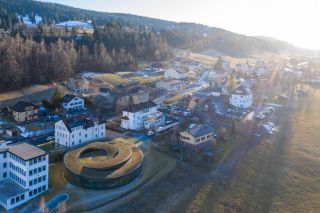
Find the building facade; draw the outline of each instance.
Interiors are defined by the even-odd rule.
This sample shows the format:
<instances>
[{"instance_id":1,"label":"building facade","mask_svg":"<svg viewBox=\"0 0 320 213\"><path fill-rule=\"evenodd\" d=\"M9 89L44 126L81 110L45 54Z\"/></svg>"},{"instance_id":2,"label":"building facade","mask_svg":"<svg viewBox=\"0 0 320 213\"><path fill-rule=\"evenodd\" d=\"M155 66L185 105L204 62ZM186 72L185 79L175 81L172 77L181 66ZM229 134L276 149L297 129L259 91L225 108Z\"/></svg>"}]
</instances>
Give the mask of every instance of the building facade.
<instances>
[{"instance_id":1,"label":"building facade","mask_svg":"<svg viewBox=\"0 0 320 213\"><path fill-rule=\"evenodd\" d=\"M184 72L180 70L172 69L173 68L166 70L164 74L164 78L167 79L185 79L187 78L187 74Z\"/></svg>"},{"instance_id":2,"label":"building facade","mask_svg":"<svg viewBox=\"0 0 320 213\"><path fill-rule=\"evenodd\" d=\"M0 204L7 210L12 209L24 203L48 190L48 154L43 150L35 146L25 143L10 145L4 143L0 145Z\"/></svg>"},{"instance_id":3,"label":"building facade","mask_svg":"<svg viewBox=\"0 0 320 213\"><path fill-rule=\"evenodd\" d=\"M156 84L156 88L167 90L169 92L175 91L185 88L186 85L185 82L184 82L180 80L172 79L168 79L170 80L165 80L157 82Z\"/></svg>"},{"instance_id":4,"label":"building facade","mask_svg":"<svg viewBox=\"0 0 320 213\"><path fill-rule=\"evenodd\" d=\"M69 111L80 110L84 110L85 108L84 103L84 99L81 98L77 96L69 94L68 94L64 96L61 102L61 106L64 110Z\"/></svg>"},{"instance_id":5,"label":"building facade","mask_svg":"<svg viewBox=\"0 0 320 213\"><path fill-rule=\"evenodd\" d=\"M61 120L55 123L55 142L66 147L71 147L92 141L104 138L106 137L106 130L105 132L106 124L103 122L99 122L98 119L92 119L84 118L86 119L78 118L70 118L72 119Z\"/></svg>"},{"instance_id":6,"label":"building facade","mask_svg":"<svg viewBox=\"0 0 320 213\"><path fill-rule=\"evenodd\" d=\"M121 120L121 124L120 126L125 129L135 130L143 128L149 129L154 127L163 125L165 122L165 118L163 114L164 113L158 112L158 108L156 104L152 102L145 102L147 103L136 104L132 106L130 106L124 110L123 111L123 116Z\"/></svg>"},{"instance_id":7,"label":"building facade","mask_svg":"<svg viewBox=\"0 0 320 213\"><path fill-rule=\"evenodd\" d=\"M22 101L20 101L12 107L12 112L14 120L18 122L23 122L38 119L38 106L37 106L34 104Z\"/></svg>"},{"instance_id":8,"label":"building facade","mask_svg":"<svg viewBox=\"0 0 320 213\"><path fill-rule=\"evenodd\" d=\"M71 79L69 80L67 85L70 90L77 93L84 93L89 91L89 81L87 79L83 78L77 78L75 79Z\"/></svg>"},{"instance_id":9,"label":"building facade","mask_svg":"<svg viewBox=\"0 0 320 213\"><path fill-rule=\"evenodd\" d=\"M229 102L232 106L240 108L248 108L252 106L253 102L253 96L250 90L243 87L243 86L239 86L241 87L236 88L232 93L230 97Z\"/></svg>"}]
</instances>

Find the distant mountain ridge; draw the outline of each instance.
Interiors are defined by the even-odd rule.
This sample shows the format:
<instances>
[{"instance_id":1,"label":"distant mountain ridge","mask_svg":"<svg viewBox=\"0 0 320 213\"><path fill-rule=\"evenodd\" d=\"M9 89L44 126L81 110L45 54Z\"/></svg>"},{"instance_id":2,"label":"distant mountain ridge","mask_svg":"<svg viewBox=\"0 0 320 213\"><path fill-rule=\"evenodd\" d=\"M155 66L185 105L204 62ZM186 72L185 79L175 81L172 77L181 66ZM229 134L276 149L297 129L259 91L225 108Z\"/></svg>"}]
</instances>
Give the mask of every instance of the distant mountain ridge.
<instances>
[{"instance_id":1,"label":"distant mountain ridge","mask_svg":"<svg viewBox=\"0 0 320 213\"><path fill-rule=\"evenodd\" d=\"M68 21L93 20L93 26L101 26L116 22L120 23L125 26L130 25L141 27L146 27L154 31L159 35L164 37L168 42L168 44L174 47L188 49L192 49L196 51L202 51L208 49L214 49L224 54L237 57L245 57L266 52L280 54L298 54L306 50L296 47L288 43L282 41L261 36L257 37L242 35L218 28L210 27L201 24L187 23L180 23L153 18L121 13L112 13L100 12L76 8L59 4L40 1L26 0L0 0L0 10L23 15L28 15L33 18L36 14L41 16L46 23L58 23Z\"/></svg>"}]
</instances>

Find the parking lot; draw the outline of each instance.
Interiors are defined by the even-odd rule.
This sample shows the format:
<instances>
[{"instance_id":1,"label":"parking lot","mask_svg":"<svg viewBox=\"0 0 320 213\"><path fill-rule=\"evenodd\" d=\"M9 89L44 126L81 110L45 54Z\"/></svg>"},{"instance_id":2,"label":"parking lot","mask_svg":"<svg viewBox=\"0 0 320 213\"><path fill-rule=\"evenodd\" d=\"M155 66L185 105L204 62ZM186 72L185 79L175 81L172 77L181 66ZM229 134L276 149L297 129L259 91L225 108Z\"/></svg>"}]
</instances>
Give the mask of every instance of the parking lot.
<instances>
[{"instance_id":1,"label":"parking lot","mask_svg":"<svg viewBox=\"0 0 320 213\"><path fill-rule=\"evenodd\" d=\"M221 117L232 119L239 120L239 121L245 118L251 111L252 110L247 109L243 109L230 106L230 105L225 103L221 98L216 98L212 97L214 98L210 98L209 106L208 106L212 113L213 113Z\"/></svg>"}]
</instances>

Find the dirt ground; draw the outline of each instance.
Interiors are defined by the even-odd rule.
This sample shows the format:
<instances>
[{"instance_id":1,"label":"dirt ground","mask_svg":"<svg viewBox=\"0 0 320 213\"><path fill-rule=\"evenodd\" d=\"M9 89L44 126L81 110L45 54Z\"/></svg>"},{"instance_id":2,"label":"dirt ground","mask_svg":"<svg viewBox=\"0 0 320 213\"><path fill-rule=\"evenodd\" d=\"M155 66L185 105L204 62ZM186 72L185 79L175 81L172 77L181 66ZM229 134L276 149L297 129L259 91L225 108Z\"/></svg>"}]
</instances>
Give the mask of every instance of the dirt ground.
<instances>
[{"instance_id":1,"label":"dirt ground","mask_svg":"<svg viewBox=\"0 0 320 213\"><path fill-rule=\"evenodd\" d=\"M256 143L251 139L239 145L223 162L214 172L206 172L188 165L182 164L164 178L145 190L143 194L120 208L116 208L114 212L240 212L319 212L320 206L320 146L319 139L320 133L319 129L320 123L320 90L310 89L308 97L297 101L293 110L286 108L278 118L281 123L280 134L273 140L266 140Z\"/></svg>"}]
</instances>

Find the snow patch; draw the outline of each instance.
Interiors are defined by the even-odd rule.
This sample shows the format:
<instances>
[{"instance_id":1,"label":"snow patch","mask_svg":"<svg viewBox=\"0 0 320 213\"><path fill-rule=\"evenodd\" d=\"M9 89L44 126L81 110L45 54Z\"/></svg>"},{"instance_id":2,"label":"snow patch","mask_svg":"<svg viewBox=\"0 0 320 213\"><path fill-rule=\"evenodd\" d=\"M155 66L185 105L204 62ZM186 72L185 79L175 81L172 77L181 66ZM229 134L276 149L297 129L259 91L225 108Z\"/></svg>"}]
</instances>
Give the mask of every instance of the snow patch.
<instances>
[{"instance_id":1,"label":"snow patch","mask_svg":"<svg viewBox=\"0 0 320 213\"><path fill-rule=\"evenodd\" d=\"M74 21L68 20L70 21L60 22L61 23L55 25L59 26L66 27L79 27L87 29L92 28L92 26L91 21L86 21L88 22L82 21Z\"/></svg>"}]
</instances>

